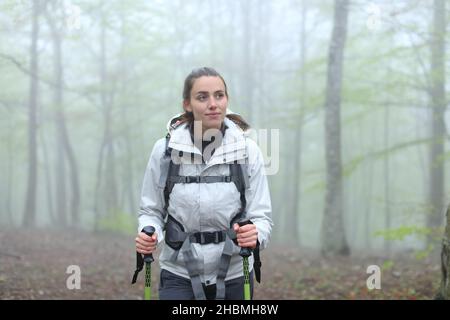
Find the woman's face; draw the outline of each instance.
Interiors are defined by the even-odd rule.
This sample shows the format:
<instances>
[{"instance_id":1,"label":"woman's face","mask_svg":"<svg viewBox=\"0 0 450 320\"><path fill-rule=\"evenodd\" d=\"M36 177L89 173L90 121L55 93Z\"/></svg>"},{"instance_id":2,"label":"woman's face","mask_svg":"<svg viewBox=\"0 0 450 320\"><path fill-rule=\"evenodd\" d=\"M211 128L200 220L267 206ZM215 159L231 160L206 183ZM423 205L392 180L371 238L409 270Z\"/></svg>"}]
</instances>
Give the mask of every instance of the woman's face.
<instances>
[{"instance_id":1,"label":"woman's face","mask_svg":"<svg viewBox=\"0 0 450 320\"><path fill-rule=\"evenodd\" d=\"M195 121L201 121L202 125L203 131L212 128L220 129L222 123L226 114L228 99L225 92L225 86L220 77L214 76L203 76L195 80L190 94L190 100L186 100L183 102L183 106L186 111L193 113Z\"/></svg>"}]
</instances>

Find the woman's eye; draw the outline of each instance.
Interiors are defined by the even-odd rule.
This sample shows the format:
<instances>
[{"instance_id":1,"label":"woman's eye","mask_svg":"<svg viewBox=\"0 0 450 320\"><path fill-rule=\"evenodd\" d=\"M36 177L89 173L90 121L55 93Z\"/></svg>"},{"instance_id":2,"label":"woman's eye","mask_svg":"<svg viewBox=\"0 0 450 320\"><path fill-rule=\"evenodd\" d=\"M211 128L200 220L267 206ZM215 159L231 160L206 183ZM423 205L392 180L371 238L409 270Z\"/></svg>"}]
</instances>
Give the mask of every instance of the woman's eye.
<instances>
[{"instance_id":1,"label":"woman's eye","mask_svg":"<svg viewBox=\"0 0 450 320\"><path fill-rule=\"evenodd\" d=\"M201 95L196 98L200 101L204 101L206 98L206 96L205 95Z\"/></svg>"},{"instance_id":2,"label":"woman's eye","mask_svg":"<svg viewBox=\"0 0 450 320\"><path fill-rule=\"evenodd\" d=\"M219 93L217 94L216 95L216 99L220 99L224 97L224 94L223 93Z\"/></svg>"}]
</instances>

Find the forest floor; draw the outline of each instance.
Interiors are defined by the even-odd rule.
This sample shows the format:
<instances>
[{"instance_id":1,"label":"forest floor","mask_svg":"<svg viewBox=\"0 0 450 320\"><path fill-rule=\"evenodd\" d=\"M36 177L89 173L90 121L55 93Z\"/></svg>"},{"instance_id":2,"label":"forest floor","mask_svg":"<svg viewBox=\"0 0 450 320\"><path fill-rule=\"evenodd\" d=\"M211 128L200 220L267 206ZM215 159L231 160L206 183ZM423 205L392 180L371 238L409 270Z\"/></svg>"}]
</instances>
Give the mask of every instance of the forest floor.
<instances>
[{"instance_id":1,"label":"forest floor","mask_svg":"<svg viewBox=\"0 0 450 320\"><path fill-rule=\"evenodd\" d=\"M64 232L56 230L41 230L0 229L0 299L78 299L89 300L93 299L136 300L142 299L144 275L142 271L135 285L130 284L135 265L134 237L110 233ZM390 259L372 256L358 256L331 258L323 258L316 254L297 249L272 246L262 252L262 284L255 283L255 291L254 298L258 300L269 299L279 300L330 299L433 299L440 284L440 261L431 262L427 259L418 260L408 255L397 255ZM369 276L366 269L370 265L377 265L381 267L381 289L368 290L366 283ZM71 273L66 273L69 265L76 265L80 267L81 275L81 289L68 290L66 282ZM158 264L154 263L152 269L152 294L156 299L159 275Z\"/></svg>"}]
</instances>

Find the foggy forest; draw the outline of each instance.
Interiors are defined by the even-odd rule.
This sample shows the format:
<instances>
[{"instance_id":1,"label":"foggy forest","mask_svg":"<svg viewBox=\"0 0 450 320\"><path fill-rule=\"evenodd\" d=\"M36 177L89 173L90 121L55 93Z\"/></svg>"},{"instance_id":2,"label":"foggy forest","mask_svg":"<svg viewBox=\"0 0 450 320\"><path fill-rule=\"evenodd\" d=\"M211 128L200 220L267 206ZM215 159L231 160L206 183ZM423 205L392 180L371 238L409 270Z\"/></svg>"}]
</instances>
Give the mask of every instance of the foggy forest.
<instances>
[{"instance_id":1,"label":"foggy forest","mask_svg":"<svg viewBox=\"0 0 450 320\"><path fill-rule=\"evenodd\" d=\"M143 299L144 277L141 273L136 284L129 285L135 266L135 237L138 230L138 211L144 173L155 141L165 136L169 119L183 111L183 82L194 68L211 67L220 72L227 84L229 97L228 108L249 122L256 142L266 141L264 155L271 198L273 227L269 247L261 252L262 282L255 284L254 300L365 299L450 299L448 275L443 271L450 267L450 218L446 213L450 200L449 187L450 139L449 80L450 0L371 0L227 0L132 0L0 0L0 299ZM152 298L158 299L159 270L157 254L152 272ZM78 266L81 274L80 287L69 288L70 266Z\"/></svg>"}]
</instances>

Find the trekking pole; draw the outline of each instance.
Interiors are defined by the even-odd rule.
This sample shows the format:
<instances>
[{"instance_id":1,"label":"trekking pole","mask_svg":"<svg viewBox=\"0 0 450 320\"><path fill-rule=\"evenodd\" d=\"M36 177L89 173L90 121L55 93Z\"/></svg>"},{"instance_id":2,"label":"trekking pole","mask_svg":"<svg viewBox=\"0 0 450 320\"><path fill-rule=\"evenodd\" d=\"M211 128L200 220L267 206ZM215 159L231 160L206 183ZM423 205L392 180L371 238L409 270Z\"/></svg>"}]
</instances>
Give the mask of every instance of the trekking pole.
<instances>
[{"instance_id":1,"label":"trekking pole","mask_svg":"<svg viewBox=\"0 0 450 320\"><path fill-rule=\"evenodd\" d=\"M151 298L151 264L154 260L153 255L151 254L145 254L144 256L145 268L145 281L144 296L144 300L150 300ZM145 226L142 231L147 235L151 237L154 233L155 232L155 228L151 226Z\"/></svg>"},{"instance_id":2,"label":"trekking pole","mask_svg":"<svg viewBox=\"0 0 450 320\"><path fill-rule=\"evenodd\" d=\"M252 254L252 250L249 248L241 248L239 255L243 258L243 264L244 284L244 300L251 300L250 289L249 265L248 261L248 257ZM241 226L251 223L248 220L244 222L237 223Z\"/></svg>"}]
</instances>

